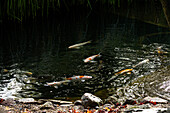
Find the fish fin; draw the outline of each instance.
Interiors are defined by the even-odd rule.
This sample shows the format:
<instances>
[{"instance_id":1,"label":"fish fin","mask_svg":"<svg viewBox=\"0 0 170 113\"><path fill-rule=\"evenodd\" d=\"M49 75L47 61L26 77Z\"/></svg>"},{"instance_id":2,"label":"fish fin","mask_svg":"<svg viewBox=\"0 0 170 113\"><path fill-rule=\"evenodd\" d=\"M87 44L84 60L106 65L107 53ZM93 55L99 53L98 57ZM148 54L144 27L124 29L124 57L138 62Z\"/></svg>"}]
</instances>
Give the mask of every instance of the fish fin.
<instances>
[{"instance_id":1,"label":"fish fin","mask_svg":"<svg viewBox=\"0 0 170 113\"><path fill-rule=\"evenodd\" d=\"M103 56L101 54L101 52L97 54L100 55L97 57L99 57Z\"/></svg>"},{"instance_id":2,"label":"fish fin","mask_svg":"<svg viewBox=\"0 0 170 113\"><path fill-rule=\"evenodd\" d=\"M80 80L83 82L85 82L85 80Z\"/></svg>"},{"instance_id":3,"label":"fish fin","mask_svg":"<svg viewBox=\"0 0 170 113\"><path fill-rule=\"evenodd\" d=\"M63 85L68 85L68 81L67 83L63 83Z\"/></svg>"},{"instance_id":4,"label":"fish fin","mask_svg":"<svg viewBox=\"0 0 170 113\"><path fill-rule=\"evenodd\" d=\"M54 84L50 83L47 83L46 86L52 86Z\"/></svg>"},{"instance_id":5,"label":"fish fin","mask_svg":"<svg viewBox=\"0 0 170 113\"><path fill-rule=\"evenodd\" d=\"M79 49L83 46L78 46L80 47L74 47L74 49Z\"/></svg>"},{"instance_id":6,"label":"fish fin","mask_svg":"<svg viewBox=\"0 0 170 113\"><path fill-rule=\"evenodd\" d=\"M54 88L58 89L58 86L54 86Z\"/></svg>"},{"instance_id":7,"label":"fish fin","mask_svg":"<svg viewBox=\"0 0 170 113\"><path fill-rule=\"evenodd\" d=\"M93 40L89 40L88 42L87 40L87 43L91 43L92 41Z\"/></svg>"},{"instance_id":8,"label":"fish fin","mask_svg":"<svg viewBox=\"0 0 170 113\"><path fill-rule=\"evenodd\" d=\"M98 61L90 60L92 61L88 61L91 63L96 63Z\"/></svg>"},{"instance_id":9,"label":"fish fin","mask_svg":"<svg viewBox=\"0 0 170 113\"><path fill-rule=\"evenodd\" d=\"M62 84L67 85L68 85L69 82L71 82L71 80L64 80L67 81Z\"/></svg>"},{"instance_id":10,"label":"fish fin","mask_svg":"<svg viewBox=\"0 0 170 113\"><path fill-rule=\"evenodd\" d=\"M133 72L127 72L128 76L129 75Z\"/></svg>"},{"instance_id":11,"label":"fish fin","mask_svg":"<svg viewBox=\"0 0 170 113\"><path fill-rule=\"evenodd\" d=\"M46 86L51 86L47 84L49 83L47 83L43 85Z\"/></svg>"}]
</instances>

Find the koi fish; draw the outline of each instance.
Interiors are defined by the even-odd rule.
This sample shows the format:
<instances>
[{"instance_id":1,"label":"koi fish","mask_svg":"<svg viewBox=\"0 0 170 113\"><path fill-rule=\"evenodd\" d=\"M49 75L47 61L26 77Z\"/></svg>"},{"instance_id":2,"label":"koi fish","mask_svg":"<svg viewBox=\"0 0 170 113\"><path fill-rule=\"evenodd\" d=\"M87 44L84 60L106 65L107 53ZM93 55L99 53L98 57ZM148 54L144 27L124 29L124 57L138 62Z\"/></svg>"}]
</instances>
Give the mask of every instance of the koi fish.
<instances>
[{"instance_id":1,"label":"koi fish","mask_svg":"<svg viewBox=\"0 0 170 113\"><path fill-rule=\"evenodd\" d=\"M93 76L88 76L84 75L86 76L75 76L67 78L65 79L68 80L81 80L83 82L88 79L91 79L92 77Z\"/></svg>"},{"instance_id":2,"label":"koi fish","mask_svg":"<svg viewBox=\"0 0 170 113\"><path fill-rule=\"evenodd\" d=\"M119 76L117 75L126 74L124 73L130 74L132 74L130 73L134 70L132 69L125 69L121 70L115 73L113 77L112 77L107 81L110 81L116 78L117 77Z\"/></svg>"},{"instance_id":3,"label":"koi fish","mask_svg":"<svg viewBox=\"0 0 170 113\"><path fill-rule=\"evenodd\" d=\"M28 71L24 71L19 69L13 69L8 71L10 72L8 73L12 73L23 74L32 75L33 73Z\"/></svg>"},{"instance_id":4,"label":"koi fish","mask_svg":"<svg viewBox=\"0 0 170 113\"><path fill-rule=\"evenodd\" d=\"M31 75L34 73L27 71L20 71L20 73Z\"/></svg>"},{"instance_id":5,"label":"koi fish","mask_svg":"<svg viewBox=\"0 0 170 113\"><path fill-rule=\"evenodd\" d=\"M6 69L2 69L0 72L5 73L9 72L10 71Z\"/></svg>"},{"instance_id":6,"label":"koi fish","mask_svg":"<svg viewBox=\"0 0 170 113\"><path fill-rule=\"evenodd\" d=\"M133 69L126 69L122 70L114 74L114 75L118 75L130 72L132 72Z\"/></svg>"},{"instance_id":7,"label":"koi fish","mask_svg":"<svg viewBox=\"0 0 170 113\"><path fill-rule=\"evenodd\" d=\"M132 65L133 68L139 65L149 62L149 59L146 59L144 60L133 66Z\"/></svg>"},{"instance_id":8,"label":"koi fish","mask_svg":"<svg viewBox=\"0 0 170 113\"><path fill-rule=\"evenodd\" d=\"M77 44L72 45L67 48L71 49L80 49L80 47L86 44L91 43L91 40L89 41Z\"/></svg>"},{"instance_id":9,"label":"koi fish","mask_svg":"<svg viewBox=\"0 0 170 113\"><path fill-rule=\"evenodd\" d=\"M55 86L53 87L58 88L58 86L62 85L63 84L68 84L66 83L70 82L70 80L62 80L64 81L52 82L46 84L49 86Z\"/></svg>"},{"instance_id":10,"label":"koi fish","mask_svg":"<svg viewBox=\"0 0 170 113\"><path fill-rule=\"evenodd\" d=\"M62 80L64 81L53 82L47 83L47 85L52 86L58 85L57 86L64 84L65 83L71 82L70 81L70 80Z\"/></svg>"},{"instance_id":11,"label":"koi fish","mask_svg":"<svg viewBox=\"0 0 170 113\"><path fill-rule=\"evenodd\" d=\"M167 54L169 52L164 51L162 48L162 46L161 46L157 48L157 51L159 55Z\"/></svg>"},{"instance_id":12,"label":"koi fish","mask_svg":"<svg viewBox=\"0 0 170 113\"><path fill-rule=\"evenodd\" d=\"M97 57L101 57L100 52L99 54L91 56L83 60L85 63L90 62L91 62Z\"/></svg>"},{"instance_id":13,"label":"koi fish","mask_svg":"<svg viewBox=\"0 0 170 113\"><path fill-rule=\"evenodd\" d=\"M150 59L146 59L133 66L131 67L133 68L123 69L119 71L114 74L116 76L114 76L107 81L109 81L114 79L119 75L127 73L125 74L131 74L133 70L134 67L135 69L135 67L148 62L149 60Z\"/></svg>"}]
</instances>

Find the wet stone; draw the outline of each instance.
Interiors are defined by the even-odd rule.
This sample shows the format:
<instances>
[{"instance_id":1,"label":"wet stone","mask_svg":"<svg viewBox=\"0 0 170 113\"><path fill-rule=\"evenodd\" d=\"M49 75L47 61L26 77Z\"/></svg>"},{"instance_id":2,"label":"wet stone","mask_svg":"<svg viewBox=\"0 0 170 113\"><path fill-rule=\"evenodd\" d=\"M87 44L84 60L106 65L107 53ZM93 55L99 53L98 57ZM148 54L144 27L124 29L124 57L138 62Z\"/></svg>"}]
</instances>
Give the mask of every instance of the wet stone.
<instances>
[{"instance_id":1,"label":"wet stone","mask_svg":"<svg viewBox=\"0 0 170 113\"><path fill-rule=\"evenodd\" d=\"M82 101L80 100L76 100L74 103L74 105L82 105Z\"/></svg>"},{"instance_id":2,"label":"wet stone","mask_svg":"<svg viewBox=\"0 0 170 113\"><path fill-rule=\"evenodd\" d=\"M92 93L86 93L81 97L82 103L82 104L85 108L90 107L94 107L98 106L104 102L100 99L100 98L96 96L91 94Z\"/></svg>"},{"instance_id":3,"label":"wet stone","mask_svg":"<svg viewBox=\"0 0 170 113\"><path fill-rule=\"evenodd\" d=\"M146 97L142 100L145 101L152 101L153 102L165 104L169 102L168 101L164 99L157 97L148 97L150 96Z\"/></svg>"}]
</instances>

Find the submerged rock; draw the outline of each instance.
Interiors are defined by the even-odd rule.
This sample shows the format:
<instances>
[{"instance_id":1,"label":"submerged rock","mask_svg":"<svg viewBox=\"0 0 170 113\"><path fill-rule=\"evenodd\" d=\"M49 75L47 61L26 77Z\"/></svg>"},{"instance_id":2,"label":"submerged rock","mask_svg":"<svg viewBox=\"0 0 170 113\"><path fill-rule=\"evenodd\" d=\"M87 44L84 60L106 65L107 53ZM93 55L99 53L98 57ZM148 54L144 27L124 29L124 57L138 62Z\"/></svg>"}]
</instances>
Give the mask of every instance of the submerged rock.
<instances>
[{"instance_id":1,"label":"submerged rock","mask_svg":"<svg viewBox=\"0 0 170 113\"><path fill-rule=\"evenodd\" d=\"M16 104L16 103L13 98L6 98L8 99L3 99L2 103L1 101L0 104L5 105L12 105Z\"/></svg>"},{"instance_id":2,"label":"submerged rock","mask_svg":"<svg viewBox=\"0 0 170 113\"><path fill-rule=\"evenodd\" d=\"M101 105L103 102L100 98L90 93L86 93L81 97L82 103L82 104L85 108L90 107L95 107Z\"/></svg>"},{"instance_id":3,"label":"submerged rock","mask_svg":"<svg viewBox=\"0 0 170 113\"><path fill-rule=\"evenodd\" d=\"M118 100L119 99L114 96L110 96L106 99L106 103L111 103L112 104L117 103Z\"/></svg>"},{"instance_id":4,"label":"submerged rock","mask_svg":"<svg viewBox=\"0 0 170 113\"><path fill-rule=\"evenodd\" d=\"M157 97L152 97L148 96L143 99L145 101L150 101L163 104L167 104L169 102L167 100Z\"/></svg>"},{"instance_id":5,"label":"submerged rock","mask_svg":"<svg viewBox=\"0 0 170 113\"><path fill-rule=\"evenodd\" d=\"M80 100L76 100L74 103L74 105L82 105L82 101Z\"/></svg>"},{"instance_id":6,"label":"submerged rock","mask_svg":"<svg viewBox=\"0 0 170 113\"><path fill-rule=\"evenodd\" d=\"M40 105L40 109L55 109L52 103L53 102L47 102L42 105Z\"/></svg>"}]
</instances>

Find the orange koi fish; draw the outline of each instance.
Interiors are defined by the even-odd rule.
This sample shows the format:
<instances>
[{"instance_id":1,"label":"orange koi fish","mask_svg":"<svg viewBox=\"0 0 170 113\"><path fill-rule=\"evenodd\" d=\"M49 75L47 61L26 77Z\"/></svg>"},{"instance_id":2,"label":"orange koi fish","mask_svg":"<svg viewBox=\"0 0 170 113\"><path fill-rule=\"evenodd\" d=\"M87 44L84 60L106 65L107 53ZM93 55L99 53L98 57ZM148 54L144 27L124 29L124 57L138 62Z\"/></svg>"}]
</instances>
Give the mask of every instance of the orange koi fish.
<instances>
[{"instance_id":1,"label":"orange koi fish","mask_svg":"<svg viewBox=\"0 0 170 113\"><path fill-rule=\"evenodd\" d=\"M91 56L83 60L85 63L93 61L96 57L101 57L100 52L99 54Z\"/></svg>"},{"instance_id":2,"label":"orange koi fish","mask_svg":"<svg viewBox=\"0 0 170 113\"><path fill-rule=\"evenodd\" d=\"M117 77L119 76L117 75L126 74L124 73L130 74L132 74L130 73L134 70L132 69L123 69L123 70L116 72L113 77L112 77L107 81L110 81L116 78Z\"/></svg>"},{"instance_id":3,"label":"orange koi fish","mask_svg":"<svg viewBox=\"0 0 170 113\"><path fill-rule=\"evenodd\" d=\"M114 76L107 81L109 81L114 79L119 75L127 73L125 74L131 74L133 70L133 68L134 68L142 64L149 62L149 59L146 59L142 61L137 64L132 66L132 68L123 69L119 71L114 74L116 76Z\"/></svg>"},{"instance_id":4,"label":"orange koi fish","mask_svg":"<svg viewBox=\"0 0 170 113\"><path fill-rule=\"evenodd\" d=\"M114 74L114 75L118 75L130 72L132 72L133 69L126 69L122 70Z\"/></svg>"},{"instance_id":5,"label":"orange koi fish","mask_svg":"<svg viewBox=\"0 0 170 113\"><path fill-rule=\"evenodd\" d=\"M93 76L88 76L84 75L86 76L75 76L68 78L65 79L68 80L79 80L84 81L88 79L91 79L92 77Z\"/></svg>"}]
</instances>

